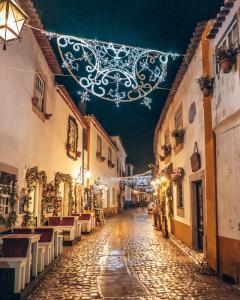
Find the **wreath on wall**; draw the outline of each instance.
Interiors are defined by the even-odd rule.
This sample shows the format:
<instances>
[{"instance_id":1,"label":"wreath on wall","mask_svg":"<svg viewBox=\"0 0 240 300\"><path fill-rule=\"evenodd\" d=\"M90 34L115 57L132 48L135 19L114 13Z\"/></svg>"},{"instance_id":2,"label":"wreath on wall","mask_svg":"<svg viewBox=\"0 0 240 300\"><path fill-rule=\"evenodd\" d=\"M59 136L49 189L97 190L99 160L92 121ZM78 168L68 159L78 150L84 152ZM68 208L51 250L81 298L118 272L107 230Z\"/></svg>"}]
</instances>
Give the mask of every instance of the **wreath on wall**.
<instances>
[{"instance_id":1,"label":"wreath on wall","mask_svg":"<svg viewBox=\"0 0 240 300\"><path fill-rule=\"evenodd\" d=\"M47 183L47 177L45 171L40 171L39 172L38 167L35 167L27 169L25 177L27 185L27 189L23 189L25 193L24 197L24 210L23 221L22 225L25 226L29 226L33 223L33 218L32 214L29 209L32 199L30 195L31 193L35 188L38 182L43 184L43 191L41 199L41 221L44 222L45 220L45 215L46 201L45 197L44 188Z\"/></svg>"},{"instance_id":2,"label":"wreath on wall","mask_svg":"<svg viewBox=\"0 0 240 300\"><path fill-rule=\"evenodd\" d=\"M60 213L61 203L58 196L59 195L60 185L61 182L67 183L69 188L68 197L68 212L70 213L74 211L74 200L73 191L74 193L73 186L73 180L72 176L68 174L64 174L59 172L57 172L55 176L55 187L56 197L53 210L53 215L57 215Z\"/></svg>"}]
</instances>

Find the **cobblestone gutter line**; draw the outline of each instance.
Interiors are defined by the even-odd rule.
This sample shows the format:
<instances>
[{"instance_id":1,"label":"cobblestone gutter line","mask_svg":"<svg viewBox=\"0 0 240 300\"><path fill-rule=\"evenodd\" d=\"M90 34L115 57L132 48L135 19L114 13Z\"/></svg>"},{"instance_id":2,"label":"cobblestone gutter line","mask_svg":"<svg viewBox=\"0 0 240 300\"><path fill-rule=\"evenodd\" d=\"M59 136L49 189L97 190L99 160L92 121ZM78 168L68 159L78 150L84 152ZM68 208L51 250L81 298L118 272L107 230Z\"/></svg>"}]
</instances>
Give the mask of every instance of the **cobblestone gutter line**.
<instances>
[{"instance_id":1,"label":"cobblestone gutter line","mask_svg":"<svg viewBox=\"0 0 240 300\"><path fill-rule=\"evenodd\" d=\"M175 246L179 248L180 252L181 251L189 257L200 269L199 271L207 275L215 275L215 271L212 269L210 267L207 262L207 261L203 255L204 254L199 253L196 251L192 249L176 238L175 236L171 235L170 234L170 239L169 239Z\"/></svg>"}]
</instances>

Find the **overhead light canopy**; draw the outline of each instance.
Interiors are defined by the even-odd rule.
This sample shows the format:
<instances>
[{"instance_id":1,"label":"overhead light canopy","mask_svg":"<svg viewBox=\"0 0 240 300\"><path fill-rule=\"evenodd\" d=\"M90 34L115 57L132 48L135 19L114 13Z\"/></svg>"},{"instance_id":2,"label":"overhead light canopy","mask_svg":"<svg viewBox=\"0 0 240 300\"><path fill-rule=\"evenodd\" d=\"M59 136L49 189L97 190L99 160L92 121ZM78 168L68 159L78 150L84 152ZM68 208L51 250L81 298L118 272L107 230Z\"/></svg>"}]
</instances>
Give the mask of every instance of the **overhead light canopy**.
<instances>
[{"instance_id":1,"label":"overhead light canopy","mask_svg":"<svg viewBox=\"0 0 240 300\"><path fill-rule=\"evenodd\" d=\"M26 14L14 0L0 0L0 42L4 44L4 49L6 48L6 44L16 39L20 38L20 34L24 24L28 18L27 14Z\"/></svg>"}]
</instances>

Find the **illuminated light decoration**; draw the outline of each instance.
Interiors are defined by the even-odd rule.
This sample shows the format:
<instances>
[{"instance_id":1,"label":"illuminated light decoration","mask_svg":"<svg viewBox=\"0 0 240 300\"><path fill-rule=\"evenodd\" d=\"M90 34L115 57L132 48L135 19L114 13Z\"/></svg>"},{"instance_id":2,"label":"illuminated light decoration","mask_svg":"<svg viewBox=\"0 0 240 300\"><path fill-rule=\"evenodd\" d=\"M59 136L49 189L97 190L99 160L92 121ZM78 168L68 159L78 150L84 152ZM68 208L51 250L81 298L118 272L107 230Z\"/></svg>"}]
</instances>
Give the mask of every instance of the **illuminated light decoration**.
<instances>
[{"instance_id":1,"label":"illuminated light decoration","mask_svg":"<svg viewBox=\"0 0 240 300\"><path fill-rule=\"evenodd\" d=\"M90 97L87 91L80 91L79 90L78 95L80 95L80 97L81 103L88 102L90 101Z\"/></svg>"},{"instance_id":2,"label":"illuminated light decoration","mask_svg":"<svg viewBox=\"0 0 240 300\"><path fill-rule=\"evenodd\" d=\"M51 38L56 38L59 52L63 62L62 67L67 69L69 73L83 89L89 93L102 99L115 102L118 107L120 103L130 102L142 99L142 104L149 108L152 100L147 96L152 92L166 79L168 62L170 58L174 60L180 55L170 52L164 52L153 50L127 46L87 39L80 38L48 32L44 32Z\"/></svg>"},{"instance_id":3,"label":"illuminated light decoration","mask_svg":"<svg viewBox=\"0 0 240 300\"><path fill-rule=\"evenodd\" d=\"M20 35L24 24L28 18L27 14L24 12L14 0L0 0L0 42L4 44L3 49L6 50L6 47L7 43L20 38Z\"/></svg>"},{"instance_id":4,"label":"illuminated light decoration","mask_svg":"<svg viewBox=\"0 0 240 300\"><path fill-rule=\"evenodd\" d=\"M141 103L141 105L144 105L150 109L151 109L151 105L150 104L152 103L152 99L148 97L144 97Z\"/></svg>"},{"instance_id":5,"label":"illuminated light decoration","mask_svg":"<svg viewBox=\"0 0 240 300\"><path fill-rule=\"evenodd\" d=\"M135 188L148 189L152 190L151 183L152 177L153 179L152 172L153 171L148 171L144 173L128 177L124 177L116 178L122 184L126 184L124 185L130 186Z\"/></svg>"}]
</instances>

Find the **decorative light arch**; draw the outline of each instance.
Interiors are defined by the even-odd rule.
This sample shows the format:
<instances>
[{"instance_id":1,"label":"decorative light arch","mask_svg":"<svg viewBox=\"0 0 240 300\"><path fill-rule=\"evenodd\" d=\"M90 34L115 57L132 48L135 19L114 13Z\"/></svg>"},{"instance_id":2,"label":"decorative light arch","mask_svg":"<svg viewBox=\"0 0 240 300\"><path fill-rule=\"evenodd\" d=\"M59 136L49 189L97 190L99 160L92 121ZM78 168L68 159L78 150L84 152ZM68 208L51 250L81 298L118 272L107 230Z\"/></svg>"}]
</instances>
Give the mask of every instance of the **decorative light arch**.
<instances>
[{"instance_id":1,"label":"decorative light arch","mask_svg":"<svg viewBox=\"0 0 240 300\"><path fill-rule=\"evenodd\" d=\"M165 52L103 42L94 40L79 38L72 36L63 35L47 32L50 38L56 39L59 52L62 59L62 67L67 69L69 73L83 89L79 92L82 102L89 101L89 94L91 94L105 100L115 102L117 106L121 103L131 102L142 99L141 104L149 108L152 101L149 94L158 88L159 84L166 80L168 63L170 59L175 60L179 55L172 52Z\"/></svg>"}]
</instances>

